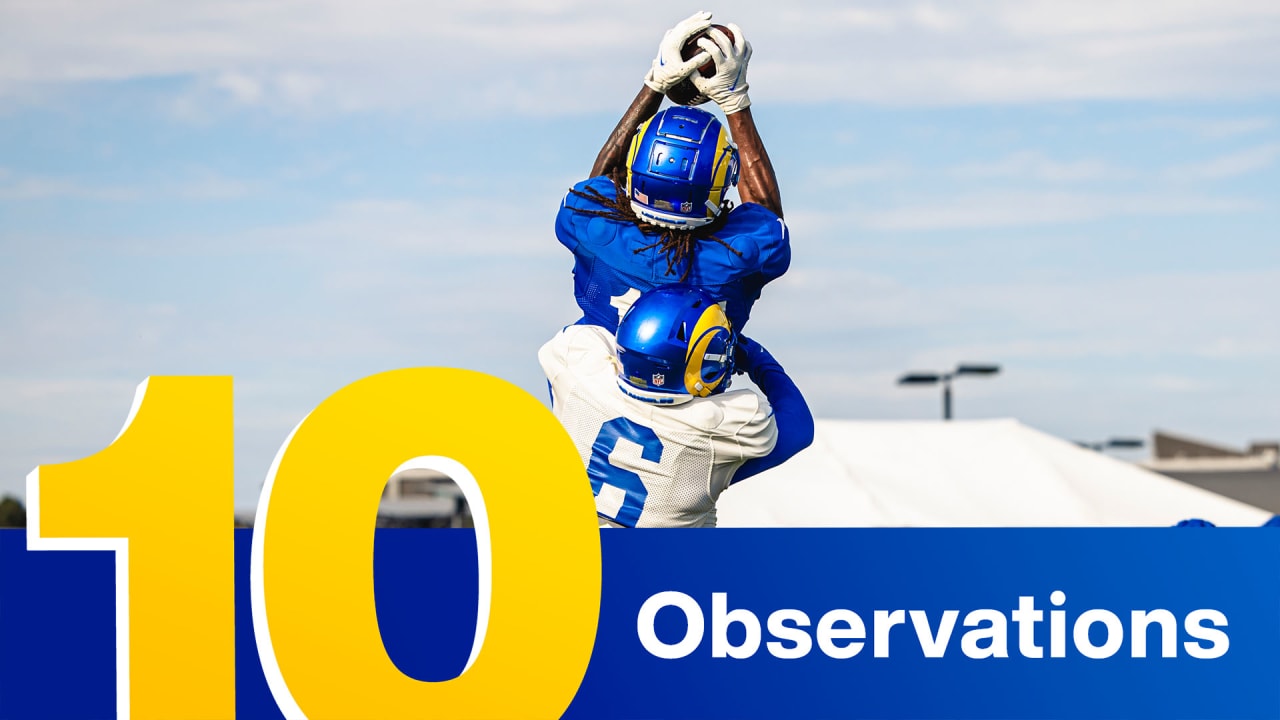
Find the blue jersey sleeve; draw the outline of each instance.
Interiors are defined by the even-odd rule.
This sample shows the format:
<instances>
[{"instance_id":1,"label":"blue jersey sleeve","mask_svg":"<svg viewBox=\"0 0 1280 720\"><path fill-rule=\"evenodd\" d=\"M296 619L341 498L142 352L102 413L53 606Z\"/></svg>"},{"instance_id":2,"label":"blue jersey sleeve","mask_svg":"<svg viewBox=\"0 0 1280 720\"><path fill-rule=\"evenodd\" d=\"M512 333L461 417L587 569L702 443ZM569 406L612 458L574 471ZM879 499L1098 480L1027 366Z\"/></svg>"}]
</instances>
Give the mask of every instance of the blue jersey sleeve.
<instances>
[{"instance_id":1,"label":"blue jersey sleeve","mask_svg":"<svg viewBox=\"0 0 1280 720\"><path fill-rule=\"evenodd\" d=\"M572 252L576 252L582 243L589 242L590 234L587 227L592 216L579 210L605 210L605 206L574 194L575 191L590 195L593 191L607 198L613 197L616 191L612 182L608 177L598 176L581 182L574 186L572 190L565 195L557 215L555 230L559 242Z\"/></svg>"},{"instance_id":2,"label":"blue jersey sleeve","mask_svg":"<svg viewBox=\"0 0 1280 720\"><path fill-rule=\"evenodd\" d=\"M814 421L803 395L781 366L763 346L743 336L740 351L748 375L766 396L773 410L777 431L777 439L773 450L767 455L749 460L740 467L734 475L731 484L739 482L782 463L811 444L814 436Z\"/></svg>"},{"instance_id":3,"label":"blue jersey sleeve","mask_svg":"<svg viewBox=\"0 0 1280 720\"><path fill-rule=\"evenodd\" d=\"M783 219L764 206L754 203L745 203L732 210L722 232L726 236L734 238L734 245L740 249L750 248L756 255L752 263L763 276L763 285L783 275L789 267L791 255L789 230Z\"/></svg>"}]
</instances>

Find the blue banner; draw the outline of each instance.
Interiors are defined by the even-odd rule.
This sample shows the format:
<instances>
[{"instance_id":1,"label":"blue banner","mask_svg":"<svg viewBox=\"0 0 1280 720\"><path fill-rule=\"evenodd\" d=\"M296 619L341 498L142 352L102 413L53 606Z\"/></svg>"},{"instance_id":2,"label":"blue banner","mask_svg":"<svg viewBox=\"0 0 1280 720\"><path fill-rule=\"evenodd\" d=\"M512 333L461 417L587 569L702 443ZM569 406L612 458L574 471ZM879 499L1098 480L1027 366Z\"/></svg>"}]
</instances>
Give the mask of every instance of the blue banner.
<instances>
[{"instance_id":1,"label":"blue banner","mask_svg":"<svg viewBox=\"0 0 1280 720\"><path fill-rule=\"evenodd\" d=\"M1050 717L1280 717L1280 576L1280 532L1272 529L918 529L602 531L603 597L595 649L583 683L565 717L647 717L754 718L800 717L1025 718ZM0 531L0 719L103 718L114 714L114 561L110 553L27 551L22 531ZM477 595L475 536L468 530L377 530L375 560L378 617L387 651L400 670L420 680L445 680L462 670L471 647ZM237 717L279 718L257 658L249 606L250 530L236 530Z\"/></svg>"}]
</instances>

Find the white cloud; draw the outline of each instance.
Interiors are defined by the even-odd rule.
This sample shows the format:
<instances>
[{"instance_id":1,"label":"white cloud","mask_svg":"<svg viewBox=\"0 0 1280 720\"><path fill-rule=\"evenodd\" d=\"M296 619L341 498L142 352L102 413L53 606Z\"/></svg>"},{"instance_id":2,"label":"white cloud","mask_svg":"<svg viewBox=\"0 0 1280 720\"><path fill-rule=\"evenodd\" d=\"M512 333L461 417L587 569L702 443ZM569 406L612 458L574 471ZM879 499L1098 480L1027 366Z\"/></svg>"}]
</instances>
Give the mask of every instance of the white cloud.
<instances>
[{"instance_id":1,"label":"white cloud","mask_svg":"<svg viewBox=\"0 0 1280 720\"><path fill-rule=\"evenodd\" d=\"M778 55L770 66L761 65L761 75L776 69L767 79L787 82L783 91L789 99L828 97L913 105L1111 98L1221 97L1277 92L1280 80L1261 68L1275 67L1280 55L1280 14L1272 2L1193 2L1155 3L1133 2L1000 2L947 4L965 30L939 42L933 32L903 21L891 35L840 39L842 29L827 27L812 31L814 41L801 50ZM898 6L888 12L909 16L918 13L914 6ZM813 12L808 5L798 16Z\"/></svg>"},{"instance_id":2,"label":"white cloud","mask_svg":"<svg viewBox=\"0 0 1280 720\"><path fill-rule=\"evenodd\" d=\"M0 177L0 200L41 200L55 198L77 198L116 201L137 200L142 195L138 189L118 186L98 186L84 183L70 178L35 175L20 175L10 172L4 172Z\"/></svg>"},{"instance_id":3,"label":"white cloud","mask_svg":"<svg viewBox=\"0 0 1280 720\"><path fill-rule=\"evenodd\" d=\"M909 177L914 171L908 164L897 161L885 161L869 164L851 165L832 167L816 167L810 170L808 181L819 184L834 186L846 186L881 182Z\"/></svg>"},{"instance_id":4,"label":"white cloud","mask_svg":"<svg viewBox=\"0 0 1280 720\"><path fill-rule=\"evenodd\" d=\"M894 31L899 24L899 20L893 12L860 6L856 7L832 8L825 15L822 25L826 27L835 27L851 31L864 32L869 31L881 34L885 34ZM782 17L787 17L785 11Z\"/></svg>"},{"instance_id":5,"label":"white cloud","mask_svg":"<svg viewBox=\"0 0 1280 720\"><path fill-rule=\"evenodd\" d=\"M21 497L25 492L25 476L38 465L72 461L95 453L109 444L124 422L135 387L143 378L104 378L99 371L86 376L65 376L56 380L26 376L0 375L0 427L5 428L0 443L0 494L11 494Z\"/></svg>"},{"instance_id":6,"label":"white cloud","mask_svg":"<svg viewBox=\"0 0 1280 720\"><path fill-rule=\"evenodd\" d=\"M408 200L368 197L339 201L315 219L253 230L218 243L230 243L243 248L276 248L316 255L352 258L354 251L359 250L359 258L382 260L388 252L418 258L469 258L558 256L566 252L551 233L547 207L556 207L559 197L549 198L539 207L534 197L524 208L509 204L497 213L491 197L470 195L466 197L428 204ZM530 217L546 219L545 223L529 223ZM377 251L378 258L369 257Z\"/></svg>"},{"instance_id":7,"label":"white cloud","mask_svg":"<svg viewBox=\"0 0 1280 720\"><path fill-rule=\"evenodd\" d=\"M1280 357L1280 334L1270 329L1270 308L1280 306L1280 270L1258 272L1148 275L1102 280L1068 282L1011 282L938 289L923 293L921 299L949 308L951 322L982 323L982 318L996 318L1002 327L1019 329L1000 339L935 347L934 352L957 359L990 357L1023 359L1158 356L1234 359Z\"/></svg>"},{"instance_id":8,"label":"white cloud","mask_svg":"<svg viewBox=\"0 0 1280 720\"><path fill-rule=\"evenodd\" d=\"M1234 198L1201 195L1136 193L1105 193L1048 191L991 190L966 192L939 198L922 200L883 209L865 209L846 214L849 221L864 228L888 231L927 231L1055 225L1121 217L1158 217L1247 211L1255 206L1251 201Z\"/></svg>"},{"instance_id":9,"label":"white cloud","mask_svg":"<svg viewBox=\"0 0 1280 720\"><path fill-rule=\"evenodd\" d=\"M1269 432L1280 419L1280 384L1269 370L1280 357L1280 338L1271 316L1280 303L1280 271L1156 274L1099 279L1032 281L1014 276L977 285L920 284L915 286L830 264L801 263L769 289L753 315L751 334L769 347L792 374L819 416L879 418L938 417L939 390L898 387L895 379L907 370L946 370L961 362L996 362L1004 368L997 378L961 382L956 389L960 417L1012 416L1069 438L1143 433L1154 425L1172 426L1224 438Z\"/></svg>"},{"instance_id":10,"label":"white cloud","mask_svg":"<svg viewBox=\"0 0 1280 720\"><path fill-rule=\"evenodd\" d=\"M240 72L224 72L214 80L215 86L226 91L238 102L245 104L255 104L261 100L264 91L261 82Z\"/></svg>"},{"instance_id":11,"label":"white cloud","mask_svg":"<svg viewBox=\"0 0 1280 720\"><path fill-rule=\"evenodd\" d=\"M1261 117L1229 119L1202 122L1199 127L1199 131L1206 137L1214 139L1228 138L1268 130L1275 126L1275 120L1271 118Z\"/></svg>"},{"instance_id":12,"label":"white cloud","mask_svg":"<svg viewBox=\"0 0 1280 720\"><path fill-rule=\"evenodd\" d=\"M1166 179L1182 182L1209 181L1226 179L1264 170L1273 166L1280 157L1280 143L1270 143L1219 156L1201 163L1182 165L1170 168L1165 173Z\"/></svg>"},{"instance_id":13,"label":"white cloud","mask_svg":"<svg viewBox=\"0 0 1280 720\"><path fill-rule=\"evenodd\" d=\"M1276 119L1264 116L1232 117L1209 117L1166 115L1158 115L1138 120L1109 121L1098 125L1098 129L1105 133L1124 133L1172 130L1189 134L1199 139L1220 140L1264 132L1276 127Z\"/></svg>"},{"instance_id":14,"label":"white cloud","mask_svg":"<svg viewBox=\"0 0 1280 720\"><path fill-rule=\"evenodd\" d=\"M1150 376L1147 382L1151 388L1160 392L1171 393L1189 393L1211 389L1211 385L1201 380L1182 375L1163 373Z\"/></svg>"},{"instance_id":15,"label":"white cloud","mask_svg":"<svg viewBox=\"0 0 1280 720\"><path fill-rule=\"evenodd\" d=\"M113 183L87 182L76 177L18 173L0 168L0 201L23 201L77 199L117 202L132 202L143 203L165 198L180 198L194 200L216 201L243 197L251 193L263 191L269 180L228 177L206 169L194 169L160 184L144 185L124 185Z\"/></svg>"},{"instance_id":16,"label":"white cloud","mask_svg":"<svg viewBox=\"0 0 1280 720\"><path fill-rule=\"evenodd\" d=\"M1245 21L1264 23L1280 20L1280 8L1264 0L1220 0L1210 3L1193 0L1165 0L1155 3L1144 0L1097 0L1066 4L1052 0L1021 0L1001 4L1000 22L1014 32L1025 35L1042 37L1063 36L1086 37L1093 35L1157 35L1162 33L1229 28L1242 32L1249 29Z\"/></svg>"},{"instance_id":17,"label":"white cloud","mask_svg":"<svg viewBox=\"0 0 1280 720\"><path fill-rule=\"evenodd\" d=\"M169 184L165 188L148 193L151 198L159 195L170 194L187 199L217 201L244 197L256 192L262 192L267 186L267 181L244 179L224 176L215 172L203 171L190 178Z\"/></svg>"},{"instance_id":18,"label":"white cloud","mask_svg":"<svg viewBox=\"0 0 1280 720\"><path fill-rule=\"evenodd\" d=\"M113 396L118 399L131 394L136 384L123 381L75 378L23 380L0 376L0 400L6 410L20 408L27 412L45 414L45 404L61 399L84 399L88 397ZM58 417L55 413L48 417Z\"/></svg>"},{"instance_id":19,"label":"white cloud","mask_svg":"<svg viewBox=\"0 0 1280 720\"><path fill-rule=\"evenodd\" d=\"M991 162L962 165L951 169L950 173L957 178L964 180L986 180L993 179L1016 180L1033 180L1054 183L1091 181L1125 176L1130 174L1097 159L1086 159L1064 162L1054 161L1038 151L1020 151Z\"/></svg>"},{"instance_id":20,"label":"white cloud","mask_svg":"<svg viewBox=\"0 0 1280 720\"><path fill-rule=\"evenodd\" d=\"M945 367L961 361L1030 362L1136 358L1156 360L1267 361L1280 357L1280 337L1270 316L1280 304L1280 270L1130 275L1115 278L1036 281L1016 277L980 283L914 285L840 266L802 262L772 286L753 314L753 331L763 338L781 338L804 349L805 362L815 370L884 371L864 363L873 354L892 369ZM862 364L848 363L851 353L860 356Z\"/></svg>"},{"instance_id":21,"label":"white cloud","mask_svg":"<svg viewBox=\"0 0 1280 720\"><path fill-rule=\"evenodd\" d=\"M909 9L910 16L915 23L922 28L939 33L951 33L963 28L965 21L961 14L955 12L930 3L920 3L912 5Z\"/></svg>"},{"instance_id":22,"label":"white cloud","mask_svg":"<svg viewBox=\"0 0 1280 720\"><path fill-rule=\"evenodd\" d=\"M443 103L471 102L485 109L539 114L614 109L633 94L662 31L689 11L674 0L618 5L572 0L549 4L519 2L447 3L398 0L228 3L211 1L112 0L90 4L45 0L7 4L0 12L8 40L0 50L0 98L14 102L30 89L85 81L185 77L216 92L187 98L184 107L218 101L319 112L394 107L434 108ZM803 102L847 100L917 105L1103 98L1187 98L1259 95L1280 92L1280 12L1270 0L1092 1L1071 3L1015 0L926 3L865 2L853 8L835 0L788 8L757 0L716 15L742 24L754 44L753 90L764 99Z\"/></svg>"}]
</instances>

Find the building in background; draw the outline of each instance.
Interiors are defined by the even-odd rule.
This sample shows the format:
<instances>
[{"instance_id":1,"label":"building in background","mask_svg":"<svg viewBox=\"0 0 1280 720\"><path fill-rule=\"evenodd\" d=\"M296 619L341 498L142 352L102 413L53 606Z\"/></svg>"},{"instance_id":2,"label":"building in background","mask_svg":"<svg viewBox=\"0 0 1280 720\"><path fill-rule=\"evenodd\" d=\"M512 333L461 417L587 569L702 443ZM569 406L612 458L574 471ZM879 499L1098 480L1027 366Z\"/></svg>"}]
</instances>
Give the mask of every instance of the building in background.
<instances>
[{"instance_id":1,"label":"building in background","mask_svg":"<svg viewBox=\"0 0 1280 720\"><path fill-rule=\"evenodd\" d=\"M437 471L425 469L408 469L395 474L388 482L384 490L378 513L377 527L473 527L473 520L462 490L447 476Z\"/></svg>"},{"instance_id":2,"label":"building in background","mask_svg":"<svg viewBox=\"0 0 1280 720\"><path fill-rule=\"evenodd\" d=\"M1152 459L1140 464L1151 470L1225 496L1280 514L1280 442L1254 442L1245 450L1239 450L1162 431L1153 433Z\"/></svg>"}]
</instances>

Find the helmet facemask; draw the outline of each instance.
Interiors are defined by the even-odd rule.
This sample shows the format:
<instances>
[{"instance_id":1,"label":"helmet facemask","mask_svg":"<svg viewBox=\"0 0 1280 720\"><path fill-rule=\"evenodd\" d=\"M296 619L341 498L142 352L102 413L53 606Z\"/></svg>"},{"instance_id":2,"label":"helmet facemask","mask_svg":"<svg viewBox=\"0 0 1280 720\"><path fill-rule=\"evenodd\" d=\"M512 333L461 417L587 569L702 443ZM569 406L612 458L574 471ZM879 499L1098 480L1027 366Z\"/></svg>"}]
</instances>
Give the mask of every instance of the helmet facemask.
<instances>
[{"instance_id":1,"label":"helmet facemask","mask_svg":"<svg viewBox=\"0 0 1280 720\"><path fill-rule=\"evenodd\" d=\"M734 349L734 338L722 309L717 305L713 305L714 310L705 313L693 330L693 335L685 361L685 387L690 394L697 397L704 397L727 389L731 380Z\"/></svg>"}]
</instances>

